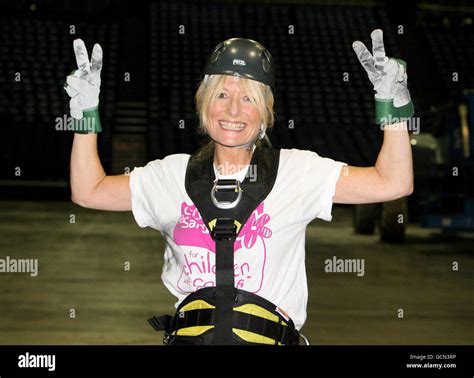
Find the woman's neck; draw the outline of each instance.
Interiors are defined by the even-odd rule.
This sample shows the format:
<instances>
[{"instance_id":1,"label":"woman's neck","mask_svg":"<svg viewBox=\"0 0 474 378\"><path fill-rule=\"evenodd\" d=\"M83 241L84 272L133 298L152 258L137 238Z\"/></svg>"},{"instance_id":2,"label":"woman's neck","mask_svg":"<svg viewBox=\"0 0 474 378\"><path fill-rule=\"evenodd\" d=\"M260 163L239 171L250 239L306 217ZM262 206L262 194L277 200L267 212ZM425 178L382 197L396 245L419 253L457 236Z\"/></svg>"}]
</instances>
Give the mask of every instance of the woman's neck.
<instances>
[{"instance_id":1,"label":"woman's neck","mask_svg":"<svg viewBox=\"0 0 474 378\"><path fill-rule=\"evenodd\" d=\"M253 147L250 151L245 148L232 148L221 146L216 143L214 151L214 164L218 170L220 175L229 175L240 171L250 164L251 159L253 154Z\"/></svg>"}]
</instances>

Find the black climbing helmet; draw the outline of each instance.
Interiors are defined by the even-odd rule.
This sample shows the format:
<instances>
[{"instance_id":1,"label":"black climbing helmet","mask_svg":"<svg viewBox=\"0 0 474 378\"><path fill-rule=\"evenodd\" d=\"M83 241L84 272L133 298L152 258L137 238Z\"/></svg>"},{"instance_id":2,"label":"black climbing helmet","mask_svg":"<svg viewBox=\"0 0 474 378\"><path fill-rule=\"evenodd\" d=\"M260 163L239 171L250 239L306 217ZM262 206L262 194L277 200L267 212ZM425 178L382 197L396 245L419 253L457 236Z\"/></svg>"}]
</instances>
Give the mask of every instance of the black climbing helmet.
<instances>
[{"instance_id":1,"label":"black climbing helmet","mask_svg":"<svg viewBox=\"0 0 474 378\"><path fill-rule=\"evenodd\" d=\"M243 38L232 38L219 43L214 49L208 58L203 71L203 75L212 75L216 74L229 75L247 78L269 85L273 89L275 88L274 67L273 59L269 51L262 45L254 40Z\"/></svg>"}]
</instances>

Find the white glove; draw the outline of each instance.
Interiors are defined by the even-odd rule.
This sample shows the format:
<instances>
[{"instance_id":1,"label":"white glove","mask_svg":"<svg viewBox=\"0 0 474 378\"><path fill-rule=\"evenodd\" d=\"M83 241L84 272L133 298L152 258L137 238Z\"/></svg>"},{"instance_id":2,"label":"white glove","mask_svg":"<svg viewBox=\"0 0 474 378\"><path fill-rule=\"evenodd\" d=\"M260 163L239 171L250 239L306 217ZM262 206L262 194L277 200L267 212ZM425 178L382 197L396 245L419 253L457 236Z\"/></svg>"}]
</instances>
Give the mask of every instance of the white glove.
<instances>
[{"instance_id":1,"label":"white glove","mask_svg":"<svg viewBox=\"0 0 474 378\"><path fill-rule=\"evenodd\" d=\"M70 103L70 113L73 118L78 119L84 118L82 113L98 109L100 88L101 81L100 76L102 65L103 52L101 46L96 43L93 48L91 61L89 62L88 54L84 42L80 39L75 39L73 44L78 70L74 71L71 75L67 76L66 83L64 87L66 91L71 98Z\"/></svg>"},{"instance_id":2,"label":"white glove","mask_svg":"<svg viewBox=\"0 0 474 378\"><path fill-rule=\"evenodd\" d=\"M406 65L404 61L397 59L386 57L383 39L383 32L379 28L371 32L373 56L361 41L355 41L352 46L360 62L366 71L375 91L376 109L376 122L380 123L380 118L411 117L414 111L407 85Z\"/></svg>"}]
</instances>

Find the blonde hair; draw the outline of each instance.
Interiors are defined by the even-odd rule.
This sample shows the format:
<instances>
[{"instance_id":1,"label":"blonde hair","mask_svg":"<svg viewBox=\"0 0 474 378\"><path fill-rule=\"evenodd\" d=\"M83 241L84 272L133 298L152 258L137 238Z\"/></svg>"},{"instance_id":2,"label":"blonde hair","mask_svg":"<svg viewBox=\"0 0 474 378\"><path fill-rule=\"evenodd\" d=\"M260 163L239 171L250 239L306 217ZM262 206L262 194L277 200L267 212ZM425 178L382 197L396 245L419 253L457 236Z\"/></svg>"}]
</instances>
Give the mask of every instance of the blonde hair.
<instances>
[{"instance_id":1,"label":"blonde hair","mask_svg":"<svg viewBox=\"0 0 474 378\"><path fill-rule=\"evenodd\" d=\"M224 81L227 75L208 75L198 84L198 88L195 97L196 111L199 118L198 134L208 134L207 127L209 123L209 118L208 114L209 108L218 92L224 86ZM240 77L239 79L242 84L244 90L257 109L262 123L266 126L266 130L273 128L274 124L274 97L271 89L268 85L249 79ZM213 148L215 142L211 140L200 150ZM268 146L272 146L266 134L263 140ZM261 145L262 140L257 140L257 146Z\"/></svg>"}]
</instances>

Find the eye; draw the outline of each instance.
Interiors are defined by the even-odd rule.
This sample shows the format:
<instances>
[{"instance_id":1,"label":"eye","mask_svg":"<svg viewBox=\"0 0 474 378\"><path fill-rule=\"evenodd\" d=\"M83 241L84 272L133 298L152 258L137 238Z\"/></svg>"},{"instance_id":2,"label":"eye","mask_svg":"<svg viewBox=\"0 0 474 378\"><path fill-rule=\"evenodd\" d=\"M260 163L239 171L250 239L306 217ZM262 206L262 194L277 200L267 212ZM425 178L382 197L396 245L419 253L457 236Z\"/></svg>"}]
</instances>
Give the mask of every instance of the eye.
<instances>
[{"instance_id":1,"label":"eye","mask_svg":"<svg viewBox=\"0 0 474 378\"><path fill-rule=\"evenodd\" d=\"M218 98L226 98L227 95L223 92L221 92L218 94Z\"/></svg>"},{"instance_id":2,"label":"eye","mask_svg":"<svg viewBox=\"0 0 474 378\"><path fill-rule=\"evenodd\" d=\"M251 99L247 96L245 96L244 99L244 101L251 102Z\"/></svg>"}]
</instances>

